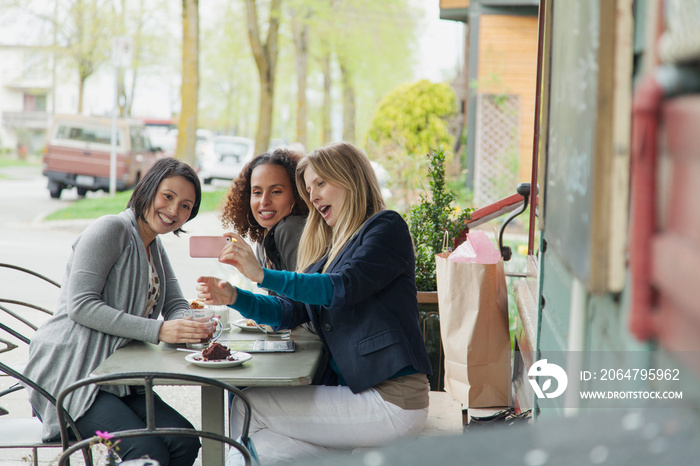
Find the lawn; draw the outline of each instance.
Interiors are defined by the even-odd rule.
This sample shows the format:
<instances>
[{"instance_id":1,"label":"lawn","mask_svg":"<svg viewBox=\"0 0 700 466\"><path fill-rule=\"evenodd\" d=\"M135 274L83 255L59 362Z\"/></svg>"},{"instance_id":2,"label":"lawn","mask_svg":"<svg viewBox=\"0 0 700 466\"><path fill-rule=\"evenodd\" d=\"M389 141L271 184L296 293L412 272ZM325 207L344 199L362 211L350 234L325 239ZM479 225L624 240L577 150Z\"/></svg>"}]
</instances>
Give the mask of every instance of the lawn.
<instances>
[{"instance_id":1,"label":"lawn","mask_svg":"<svg viewBox=\"0 0 700 466\"><path fill-rule=\"evenodd\" d=\"M45 220L91 219L95 219L103 215L120 213L124 210L132 194L132 190L116 193L114 197L106 196L95 198L86 198L78 201L65 208L55 211L47 216ZM202 193L202 201L200 207L200 212L215 211L227 190L223 189L214 191Z\"/></svg>"}]
</instances>

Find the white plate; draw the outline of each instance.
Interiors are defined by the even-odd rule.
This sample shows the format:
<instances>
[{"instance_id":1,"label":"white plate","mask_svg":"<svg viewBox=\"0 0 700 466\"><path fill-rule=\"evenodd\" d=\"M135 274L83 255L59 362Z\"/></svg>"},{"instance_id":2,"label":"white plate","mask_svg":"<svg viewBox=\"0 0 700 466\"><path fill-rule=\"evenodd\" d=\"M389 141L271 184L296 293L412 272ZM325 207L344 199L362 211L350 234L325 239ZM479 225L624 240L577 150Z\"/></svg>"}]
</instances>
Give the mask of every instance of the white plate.
<instances>
[{"instance_id":1,"label":"white plate","mask_svg":"<svg viewBox=\"0 0 700 466\"><path fill-rule=\"evenodd\" d=\"M246 319L241 319L231 322L231 324L245 331L250 331L255 332L264 333L261 329L255 326L250 326L246 324Z\"/></svg>"},{"instance_id":2,"label":"white plate","mask_svg":"<svg viewBox=\"0 0 700 466\"><path fill-rule=\"evenodd\" d=\"M234 360L224 359L226 360L213 360L209 361L202 359L201 352L191 353L185 356L185 360L201 367L214 368L222 368L238 366L252 358L251 354L238 351L240 352L233 352Z\"/></svg>"}]
</instances>

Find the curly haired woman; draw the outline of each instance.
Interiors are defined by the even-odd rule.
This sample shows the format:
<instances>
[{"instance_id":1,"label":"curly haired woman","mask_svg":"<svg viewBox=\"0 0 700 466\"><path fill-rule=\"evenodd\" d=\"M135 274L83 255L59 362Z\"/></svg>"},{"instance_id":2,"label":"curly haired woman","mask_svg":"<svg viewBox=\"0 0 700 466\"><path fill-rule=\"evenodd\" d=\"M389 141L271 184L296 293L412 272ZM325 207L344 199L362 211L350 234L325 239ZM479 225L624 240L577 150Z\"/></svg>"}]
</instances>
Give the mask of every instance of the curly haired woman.
<instances>
[{"instance_id":1,"label":"curly haired woman","mask_svg":"<svg viewBox=\"0 0 700 466\"><path fill-rule=\"evenodd\" d=\"M297 249L308 213L308 207L298 193L295 181L295 172L300 155L285 149L278 149L272 152L258 155L243 168L225 198L221 220L225 228L231 227L240 235L256 243L256 256L261 266L276 270L296 270Z\"/></svg>"}]
</instances>

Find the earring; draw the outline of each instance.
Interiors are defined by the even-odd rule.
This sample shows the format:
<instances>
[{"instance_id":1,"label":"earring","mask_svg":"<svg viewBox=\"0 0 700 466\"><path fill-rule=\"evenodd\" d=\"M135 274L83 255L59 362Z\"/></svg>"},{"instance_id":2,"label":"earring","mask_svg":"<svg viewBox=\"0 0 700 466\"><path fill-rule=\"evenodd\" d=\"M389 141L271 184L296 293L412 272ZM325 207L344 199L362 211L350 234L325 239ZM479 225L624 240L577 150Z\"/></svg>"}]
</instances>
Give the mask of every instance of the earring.
<instances>
[{"instance_id":1,"label":"earring","mask_svg":"<svg viewBox=\"0 0 700 466\"><path fill-rule=\"evenodd\" d=\"M293 211L293 209L295 205L296 204L292 204L291 208L290 209L289 215L291 215Z\"/></svg>"},{"instance_id":2,"label":"earring","mask_svg":"<svg viewBox=\"0 0 700 466\"><path fill-rule=\"evenodd\" d=\"M250 214L253 213L249 210L247 214L247 222L248 220L249 227L254 228L259 225L255 225L251 222L250 218ZM254 218L253 217L253 221L257 223Z\"/></svg>"}]
</instances>

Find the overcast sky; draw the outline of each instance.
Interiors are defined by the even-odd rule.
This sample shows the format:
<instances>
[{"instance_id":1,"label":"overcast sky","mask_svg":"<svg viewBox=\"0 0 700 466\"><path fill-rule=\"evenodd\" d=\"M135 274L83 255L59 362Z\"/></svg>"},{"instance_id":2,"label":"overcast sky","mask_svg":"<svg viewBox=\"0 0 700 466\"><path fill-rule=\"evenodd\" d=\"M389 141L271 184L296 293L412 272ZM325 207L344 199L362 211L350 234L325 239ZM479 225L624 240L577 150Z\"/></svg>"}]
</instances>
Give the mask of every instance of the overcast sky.
<instances>
[{"instance_id":1,"label":"overcast sky","mask_svg":"<svg viewBox=\"0 0 700 466\"><path fill-rule=\"evenodd\" d=\"M464 34L464 23L439 19L439 0L422 0L426 11L426 27L421 37L420 59L419 63L418 78L425 78L435 82L441 82L456 75L456 71L462 63L465 39Z\"/></svg>"}]
</instances>

